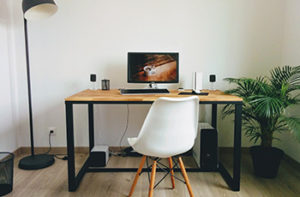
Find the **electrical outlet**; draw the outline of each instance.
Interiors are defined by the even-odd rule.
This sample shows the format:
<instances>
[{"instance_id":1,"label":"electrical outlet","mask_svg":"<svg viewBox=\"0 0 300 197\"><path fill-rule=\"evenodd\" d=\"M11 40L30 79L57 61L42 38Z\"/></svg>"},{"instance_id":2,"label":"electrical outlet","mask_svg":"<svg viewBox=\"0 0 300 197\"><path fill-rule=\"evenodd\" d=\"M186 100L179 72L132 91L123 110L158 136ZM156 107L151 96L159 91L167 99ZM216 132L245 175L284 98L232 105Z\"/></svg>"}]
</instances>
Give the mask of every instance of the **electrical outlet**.
<instances>
[{"instance_id":1,"label":"electrical outlet","mask_svg":"<svg viewBox=\"0 0 300 197\"><path fill-rule=\"evenodd\" d=\"M51 136L55 136L56 134L56 127L48 127L48 132L51 133ZM50 132L53 131L53 133Z\"/></svg>"}]
</instances>

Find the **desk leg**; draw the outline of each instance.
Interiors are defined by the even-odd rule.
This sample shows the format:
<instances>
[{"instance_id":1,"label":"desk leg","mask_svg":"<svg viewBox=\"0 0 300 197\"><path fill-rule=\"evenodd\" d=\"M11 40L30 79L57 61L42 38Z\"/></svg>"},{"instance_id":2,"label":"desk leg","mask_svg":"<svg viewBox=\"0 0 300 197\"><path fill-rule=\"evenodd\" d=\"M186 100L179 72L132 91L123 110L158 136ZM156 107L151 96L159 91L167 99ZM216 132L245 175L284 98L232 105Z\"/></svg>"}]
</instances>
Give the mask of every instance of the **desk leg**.
<instances>
[{"instance_id":1,"label":"desk leg","mask_svg":"<svg viewBox=\"0 0 300 197\"><path fill-rule=\"evenodd\" d=\"M224 165L220 162L219 163L219 171L221 174L224 180L233 191L240 191L240 174L241 154L241 135L242 115L242 103L238 103L236 104L235 105L235 112L234 131L234 144L233 163L233 177L231 177L230 173L225 169Z\"/></svg>"},{"instance_id":2,"label":"desk leg","mask_svg":"<svg viewBox=\"0 0 300 197\"><path fill-rule=\"evenodd\" d=\"M233 168L233 182L232 189L235 191L239 191L240 189L240 173L241 155L241 134L242 116L242 104L236 104L235 107L235 115L234 134L234 149Z\"/></svg>"},{"instance_id":3,"label":"desk leg","mask_svg":"<svg viewBox=\"0 0 300 197\"><path fill-rule=\"evenodd\" d=\"M88 113L89 129L89 150L91 151L94 146L94 112L93 105L94 104L90 103L88 105Z\"/></svg>"},{"instance_id":4,"label":"desk leg","mask_svg":"<svg viewBox=\"0 0 300 197\"><path fill-rule=\"evenodd\" d=\"M212 104L212 119L211 123L212 127L215 127L213 128L217 129L217 104Z\"/></svg>"},{"instance_id":5,"label":"desk leg","mask_svg":"<svg viewBox=\"0 0 300 197\"><path fill-rule=\"evenodd\" d=\"M74 152L74 137L73 118L73 105L71 102L67 102L65 103L66 111L66 121L67 139L67 144L68 162L68 181L69 191L73 191L76 189L75 176L75 171Z\"/></svg>"}]
</instances>

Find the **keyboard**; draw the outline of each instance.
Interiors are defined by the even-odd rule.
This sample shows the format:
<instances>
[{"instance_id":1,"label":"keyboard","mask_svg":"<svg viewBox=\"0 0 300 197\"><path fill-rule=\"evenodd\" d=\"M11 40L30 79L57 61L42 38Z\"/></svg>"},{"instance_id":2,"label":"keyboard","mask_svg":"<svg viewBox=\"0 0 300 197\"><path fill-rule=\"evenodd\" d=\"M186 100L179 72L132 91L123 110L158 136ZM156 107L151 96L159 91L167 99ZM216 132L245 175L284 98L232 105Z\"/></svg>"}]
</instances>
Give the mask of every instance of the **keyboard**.
<instances>
[{"instance_id":1,"label":"keyboard","mask_svg":"<svg viewBox=\"0 0 300 197\"><path fill-rule=\"evenodd\" d=\"M210 93L206 92L202 92L198 93L194 92L181 92L177 95L202 95L206 96Z\"/></svg>"},{"instance_id":2,"label":"keyboard","mask_svg":"<svg viewBox=\"0 0 300 197\"><path fill-rule=\"evenodd\" d=\"M141 94L169 94L169 91L166 89L120 89L120 92L122 95L127 94L134 94L132 95Z\"/></svg>"}]
</instances>

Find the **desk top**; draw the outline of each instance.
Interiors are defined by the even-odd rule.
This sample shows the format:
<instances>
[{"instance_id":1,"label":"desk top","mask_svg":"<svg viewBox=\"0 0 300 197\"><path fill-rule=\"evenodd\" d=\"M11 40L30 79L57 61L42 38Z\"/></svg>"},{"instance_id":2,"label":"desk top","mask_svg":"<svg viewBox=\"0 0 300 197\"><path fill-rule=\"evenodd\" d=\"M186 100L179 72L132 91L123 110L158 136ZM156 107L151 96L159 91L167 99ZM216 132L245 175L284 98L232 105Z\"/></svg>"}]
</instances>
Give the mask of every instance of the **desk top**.
<instances>
[{"instance_id":1,"label":"desk top","mask_svg":"<svg viewBox=\"0 0 300 197\"><path fill-rule=\"evenodd\" d=\"M177 94L181 91L175 90L169 90L171 94L162 94L140 95L121 95L119 90L115 89L109 90L90 90L88 89L75 94L71 96L66 98L65 101L78 102L82 102L93 101L97 102L101 101L106 102L152 102L156 100L157 98L162 97L188 97L192 95L179 95ZM209 90L203 90L203 92L209 92L209 95L199 95L200 102L241 102L242 98L232 95L227 95L223 92L218 90L213 91ZM192 91L190 90L184 90L187 91Z\"/></svg>"}]
</instances>

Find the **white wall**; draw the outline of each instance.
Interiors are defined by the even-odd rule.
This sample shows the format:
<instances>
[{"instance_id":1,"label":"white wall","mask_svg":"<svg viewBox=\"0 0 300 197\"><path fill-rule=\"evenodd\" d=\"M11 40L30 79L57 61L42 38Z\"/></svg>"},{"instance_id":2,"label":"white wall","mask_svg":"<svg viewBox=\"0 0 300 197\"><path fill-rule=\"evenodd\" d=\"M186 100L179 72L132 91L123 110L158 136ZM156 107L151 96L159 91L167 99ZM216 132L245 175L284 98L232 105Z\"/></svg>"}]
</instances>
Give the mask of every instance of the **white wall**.
<instances>
[{"instance_id":1,"label":"white wall","mask_svg":"<svg viewBox=\"0 0 300 197\"><path fill-rule=\"evenodd\" d=\"M180 79L183 80L186 88L191 87L191 74L195 71L203 71L205 76L214 72L218 77L217 88L224 89L228 87L221 79L228 77L256 76L267 73L271 67L279 64L281 60L281 44L285 2L280 0L232 0L226 1L212 0L208 1L202 0L183 1L179 0L154 0L150 1L142 0L112 1L96 0L56 0L60 10L53 17L39 22L29 22L28 26L29 30L30 56L32 72L32 82L35 136L36 146L48 146L48 126L57 126L57 133L53 140L53 146L66 146L64 98L76 92L88 88L89 73L97 73L99 79L104 77L110 79L112 88L131 87L141 87L127 84L126 73L126 56L128 51L180 51ZM13 21L16 53L17 79L21 128L18 134L20 146L29 145L28 135L26 85L23 30L22 21L21 0L16 0L13 4L14 17ZM105 143L111 145L119 145L120 137L125 127L126 119L126 105L115 105L113 106L98 106L96 110L96 143ZM128 134L124 137L136 136L149 107L144 105L129 105L130 111ZM87 145L87 110L85 106L78 106L76 110L76 145ZM221 146L232 146L232 122L219 120L220 140ZM248 139L243 138L243 145L248 146ZM204 86L208 87L206 76Z\"/></svg>"},{"instance_id":2,"label":"white wall","mask_svg":"<svg viewBox=\"0 0 300 197\"><path fill-rule=\"evenodd\" d=\"M17 138L16 134L18 129L16 118L15 93L13 90L14 84L13 77L14 69L12 63L11 54L11 45L12 47L11 38L11 17L9 1L7 0L3 0L0 4L0 66L0 90L1 94L0 99L0 151L14 151L17 147Z\"/></svg>"},{"instance_id":3,"label":"white wall","mask_svg":"<svg viewBox=\"0 0 300 197\"><path fill-rule=\"evenodd\" d=\"M300 0L288 0L287 2L285 14L285 22L283 39L282 58L281 65L289 65L296 66L300 65L300 11L299 13L300 7ZM280 146L286 153L299 162L300 162L300 144L292 133L285 133L282 137ZM293 115L300 116L300 106L296 107L290 108L290 114Z\"/></svg>"}]
</instances>

